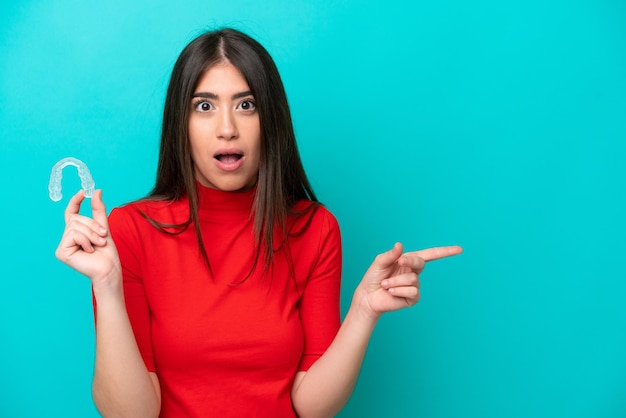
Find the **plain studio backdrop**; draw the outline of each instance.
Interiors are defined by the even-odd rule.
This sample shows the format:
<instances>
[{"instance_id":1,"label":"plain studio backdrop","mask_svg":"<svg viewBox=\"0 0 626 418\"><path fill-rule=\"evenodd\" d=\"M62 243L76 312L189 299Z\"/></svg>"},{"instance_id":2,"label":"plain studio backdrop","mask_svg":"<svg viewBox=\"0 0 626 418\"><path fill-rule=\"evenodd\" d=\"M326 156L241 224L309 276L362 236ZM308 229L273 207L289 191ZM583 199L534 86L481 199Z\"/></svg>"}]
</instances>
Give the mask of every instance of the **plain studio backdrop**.
<instances>
[{"instance_id":1,"label":"plain studio backdrop","mask_svg":"<svg viewBox=\"0 0 626 418\"><path fill-rule=\"evenodd\" d=\"M275 58L287 89L303 161L318 197L337 216L343 232L344 266L342 313L346 312L352 292L374 256L401 240L409 250L457 243L466 249L462 256L430 263L422 276L422 301L414 308L385 316L375 330L355 393L340 417L498 418L503 417L626 417L626 243L626 4L620 0L336 1L53 1L2 2L0 9L0 123L3 227L0 282L0 417L96 417L90 394L94 352L94 332L89 281L53 258L63 227L63 207L80 185L74 167L64 169L62 202L51 202L47 189L51 167L63 157L77 157L88 165L109 209L146 194L154 184L161 114L169 74L182 47L204 30L231 25L257 38Z\"/></svg>"}]
</instances>

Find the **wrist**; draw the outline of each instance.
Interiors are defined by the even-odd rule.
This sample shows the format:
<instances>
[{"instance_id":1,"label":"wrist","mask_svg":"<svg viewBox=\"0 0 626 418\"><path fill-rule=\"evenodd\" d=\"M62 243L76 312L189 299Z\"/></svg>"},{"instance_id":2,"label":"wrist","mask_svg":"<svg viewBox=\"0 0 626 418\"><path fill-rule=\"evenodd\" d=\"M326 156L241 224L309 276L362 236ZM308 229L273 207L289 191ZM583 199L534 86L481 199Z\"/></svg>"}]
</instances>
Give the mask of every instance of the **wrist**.
<instances>
[{"instance_id":1,"label":"wrist","mask_svg":"<svg viewBox=\"0 0 626 418\"><path fill-rule=\"evenodd\" d=\"M121 268L117 263L111 270L101 277L94 277L92 280L92 288L97 301L99 297L106 297L112 295L116 295L123 294L122 277Z\"/></svg>"},{"instance_id":2,"label":"wrist","mask_svg":"<svg viewBox=\"0 0 626 418\"><path fill-rule=\"evenodd\" d=\"M367 290L362 288L362 286L358 286L355 291L353 297L350 309L350 312L354 313L354 315L362 320L366 321L371 322L375 325L382 314L374 311L371 307L368 300L368 294Z\"/></svg>"}]
</instances>

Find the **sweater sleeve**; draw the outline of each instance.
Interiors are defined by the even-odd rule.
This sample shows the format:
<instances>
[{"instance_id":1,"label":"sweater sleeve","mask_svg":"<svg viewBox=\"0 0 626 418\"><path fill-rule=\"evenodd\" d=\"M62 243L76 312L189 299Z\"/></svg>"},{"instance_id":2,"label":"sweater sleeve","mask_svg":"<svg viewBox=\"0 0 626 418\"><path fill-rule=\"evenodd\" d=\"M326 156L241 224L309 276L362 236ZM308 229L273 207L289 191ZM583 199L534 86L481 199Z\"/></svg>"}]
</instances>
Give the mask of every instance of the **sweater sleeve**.
<instances>
[{"instance_id":1,"label":"sweater sleeve","mask_svg":"<svg viewBox=\"0 0 626 418\"><path fill-rule=\"evenodd\" d=\"M154 372L155 368L152 344L150 318L150 308L144 286L141 265L141 258L142 250L139 227L127 211L135 209L126 207L113 209L109 217L109 227L118 252L122 267L124 295L127 312L140 353L148 370Z\"/></svg>"},{"instance_id":2,"label":"sweater sleeve","mask_svg":"<svg viewBox=\"0 0 626 418\"><path fill-rule=\"evenodd\" d=\"M318 358L322 356L333 340L340 326L340 315L339 311L342 263L341 237L338 223L331 213L324 209L320 211L323 215L319 234L317 250L318 254L300 301L300 310L301 320L304 332L304 347L303 356L300 362L298 371L306 371Z\"/></svg>"}]
</instances>

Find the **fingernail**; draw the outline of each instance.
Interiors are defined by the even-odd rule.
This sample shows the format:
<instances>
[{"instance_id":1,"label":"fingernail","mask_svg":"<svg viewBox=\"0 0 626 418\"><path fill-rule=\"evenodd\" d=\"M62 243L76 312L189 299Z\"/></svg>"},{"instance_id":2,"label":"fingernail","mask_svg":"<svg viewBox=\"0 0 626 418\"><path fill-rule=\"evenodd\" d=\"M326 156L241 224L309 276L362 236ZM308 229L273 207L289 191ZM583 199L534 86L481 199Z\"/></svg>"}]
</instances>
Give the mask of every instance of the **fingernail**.
<instances>
[{"instance_id":1,"label":"fingernail","mask_svg":"<svg viewBox=\"0 0 626 418\"><path fill-rule=\"evenodd\" d=\"M105 234L106 233L106 229L103 227L99 227L99 231L101 234Z\"/></svg>"},{"instance_id":2,"label":"fingernail","mask_svg":"<svg viewBox=\"0 0 626 418\"><path fill-rule=\"evenodd\" d=\"M381 282L381 286L384 288L387 288L389 286L389 282L388 280L384 280Z\"/></svg>"}]
</instances>

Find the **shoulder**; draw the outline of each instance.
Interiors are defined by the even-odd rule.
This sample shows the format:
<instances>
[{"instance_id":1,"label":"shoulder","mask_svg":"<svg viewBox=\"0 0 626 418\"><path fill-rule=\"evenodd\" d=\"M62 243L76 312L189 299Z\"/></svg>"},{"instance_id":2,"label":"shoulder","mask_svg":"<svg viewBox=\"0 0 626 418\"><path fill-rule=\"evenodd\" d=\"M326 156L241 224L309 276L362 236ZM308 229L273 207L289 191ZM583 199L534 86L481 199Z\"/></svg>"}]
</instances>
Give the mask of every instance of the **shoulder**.
<instances>
[{"instance_id":1,"label":"shoulder","mask_svg":"<svg viewBox=\"0 0 626 418\"><path fill-rule=\"evenodd\" d=\"M298 209L301 214L289 230L289 239L293 255L297 260L310 268L307 277L328 278L338 281L340 280L342 259L342 242L339 224L333 213L325 206L317 202L303 201L294 206L294 210Z\"/></svg>"},{"instance_id":2,"label":"shoulder","mask_svg":"<svg viewBox=\"0 0 626 418\"><path fill-rule=\"evenodd\" d=\"M187 200L171 201L142 199L137 201L131 202L115 208L109 213L109 223L111 230L114 235L118 232L122 231L127 232L133 231L137 233L148 229L153 230L153 222L173 225L177 224L181 224L187 221L189 217L189 206Z\"/></svg>"},{"instance_id":3,"label":"shoulder","mask_svg":"<svg viewBox=\"0 0 626 418\"><path fill-rule=\"evenodd\" d=\"M160 200L142 199L119 206L113 209L109 216L109 220L126 219L144 219L148 217L159 222L168 223L179 223L187 220L189 213L189 206L187 200L170 201ZM183 219L178 221L181 217Z\"/></svg>"},{"instance_id":4,"label":"shoulder","mask_svg":"<svg viewBox=\"0 0 626 418\"><path fill-rule=\"evenodd\" d=\"M304 232L309 230L325 235L331 232L339 232L339 224L333 213L325 206L320 203L306 200L301 200L294 205L291 211L291 215L289 225L290 232L296 234Z\"/></svg>"}]
</instances>

